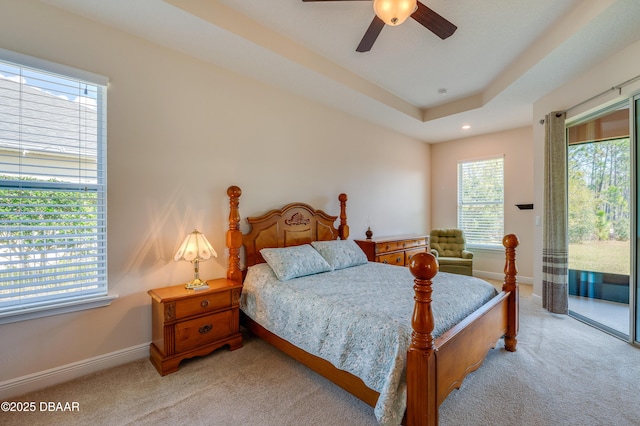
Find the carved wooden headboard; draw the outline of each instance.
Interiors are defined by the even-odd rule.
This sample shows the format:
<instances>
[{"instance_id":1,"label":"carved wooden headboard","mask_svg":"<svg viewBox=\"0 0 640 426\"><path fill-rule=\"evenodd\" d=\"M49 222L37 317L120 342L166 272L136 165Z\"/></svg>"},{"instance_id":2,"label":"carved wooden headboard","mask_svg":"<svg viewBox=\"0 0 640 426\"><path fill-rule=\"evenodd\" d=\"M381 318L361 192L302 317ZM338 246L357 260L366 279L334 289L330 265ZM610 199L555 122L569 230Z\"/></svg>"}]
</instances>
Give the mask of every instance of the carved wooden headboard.
<instances>
[{"instance_id":1,"label":"carved wooden headboard","mask_svg":"<svg viewBox=\"0 0 640 426\"><path fill-rule=\"evenodd\" d=\"M239 201L242 191L238 186L230 186L227 191L230 201L229 229L227 233L227 246L229 250L229 265L227 273L228 278L238 282L242 282L242 272L240 268L240 247L245 246L245 262L247 267L264 262L259 250L268 247L284 247L305 244L315 241L346 239L349 235L349 228L347 224L346 208L347 194L340 194L338 198L340 205L340 225L335 229L334 224L338 216L332 216L303 203L294 203L288 204L281 208L272 210L263 215L256 217L248 217L247 220L252 229L244 236L240 230Z\"/></svg>"}]
</instances>

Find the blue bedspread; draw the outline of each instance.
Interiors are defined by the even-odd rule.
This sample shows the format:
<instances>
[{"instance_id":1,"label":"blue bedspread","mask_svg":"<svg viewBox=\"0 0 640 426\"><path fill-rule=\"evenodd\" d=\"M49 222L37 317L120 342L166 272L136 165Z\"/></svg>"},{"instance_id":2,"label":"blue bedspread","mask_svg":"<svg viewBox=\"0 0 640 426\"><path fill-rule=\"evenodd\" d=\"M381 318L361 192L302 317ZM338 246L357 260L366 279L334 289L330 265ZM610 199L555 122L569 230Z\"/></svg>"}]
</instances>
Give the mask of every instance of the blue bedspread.
<instances>
[{"instance_id":1,"label":"blue bedspread","mask_svg":"<svg viewBox=\"0 0 640 426\"><path fill-rule=\"evenodd\" d=\"M340 369L345 370L361 378L367 386L381 393L373 412L381 425L400 425L406 406L405 366L407 350L410 344L412 311L414 304L413 277L408 268L369 262L363 265L280 282L266 263L249 267L241 299L241 309L251 318L273 333L312 354L327 360ZM435 320L434 338L439 336L485 303L497 294L494 287L481 279L441 272L434 278L432 307Z\"/></svg>"}]
</instances>

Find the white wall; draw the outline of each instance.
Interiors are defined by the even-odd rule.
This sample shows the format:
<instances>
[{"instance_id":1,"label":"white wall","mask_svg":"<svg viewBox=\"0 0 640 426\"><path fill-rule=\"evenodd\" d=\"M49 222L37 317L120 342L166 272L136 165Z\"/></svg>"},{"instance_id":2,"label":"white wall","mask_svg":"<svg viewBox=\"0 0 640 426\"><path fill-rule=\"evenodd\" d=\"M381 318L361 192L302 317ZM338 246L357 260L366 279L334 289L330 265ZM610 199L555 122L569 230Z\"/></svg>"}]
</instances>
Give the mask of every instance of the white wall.
<instances>
[{"instance_id":1,"label":"white wall","mask_svg":"<svg viewBox=\"0 0 640 426\"><path fill-rule=\"evenodd\" d=\"M457 227L457 161L476 159L504 154L505 189L504 230L506 234L512 233L518 235L520 244L517 250L517 261L520 283L531 283L533 275L533 235L538 206L534 205L537 210L520 210L514 205L533 203L533 164L531 160L533 152L532 128L528 127L431 145L431 179L432 183L431 228ZM504 251L482 250L474 250L474 275L497 279L503 277Z\"/></svg>"},{"instance_id":2,"label":"white wall","mask_svg":"<svg viewBox=\"0 0 640 426\"><path fill-rule=\"evenodd\" d=\"M575 118L589 113L620 100L625 99L640 91L640 82L633 83L619 90L612 90L588 103L575 108L571 108L640 74L640 42L637 42L613 55L606 60L586 71L580 76L540 99L533 106L534 166L535 200L536 206L543 207L544 169L544 140L545 132L544 125L539 123L549 112L567 110L567 119ZM534 251L534 295L541 297L542 293L542 227L536 227ZM539 213L543 217L543 209L536 209Z\"/></svg>"},{"instance_id":3,"label":"white wall","mask_svg":"<svg viewBox=\"0 0 640 426\"><path fill-rule=\"evenodd\" d=\"M0 326L0 393L4 382L5 394L28 388L30 379L46 371L56 377L62 366L78 373L104 365L103 358L118 358L120 351L130 351L133 356L146 356L151 336L149 289L186 282L194 273L190 264L171 260L183 237L195 227L204 232L219 254L217 260L201 263L201 277L212 278L226 275L225 235L228 217L227 186L238 185L244 190L240 203L241 216L254 215L293 201L305 202L337 215L339 192L349 194L348 211L352 238L363 237L370 216L376 235L425 232L429 223L430 176L428 172L430 147L421 142L169 50L46 5L36 0L2 0L0 19L0 47L108 76L108 191L109 291L120 296L110 307L21 322ZM87 368L71 368L79 363L90 364ZM12 386L18 381L25 386Z\"/></svg>"}]
</instances>

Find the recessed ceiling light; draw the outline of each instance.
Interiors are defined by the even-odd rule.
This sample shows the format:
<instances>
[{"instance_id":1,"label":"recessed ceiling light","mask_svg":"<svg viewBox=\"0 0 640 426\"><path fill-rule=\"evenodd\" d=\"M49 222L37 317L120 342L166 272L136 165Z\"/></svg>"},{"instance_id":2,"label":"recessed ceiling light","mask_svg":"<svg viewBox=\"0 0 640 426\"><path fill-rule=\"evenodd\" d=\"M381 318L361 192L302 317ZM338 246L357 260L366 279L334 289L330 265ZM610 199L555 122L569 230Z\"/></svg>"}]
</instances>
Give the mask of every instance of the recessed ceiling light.
<instances>
[{"instance_id":1,"label":"recessed ceiling light","mask_svg":"<svg viewBox=\"0 0 640 426\"><path fill-rule=\"evenodd\" d=\"M463 125L462 128L463 130L467 130L471 128L471 126L469 125Z\"/></svg>"}]
</instances>

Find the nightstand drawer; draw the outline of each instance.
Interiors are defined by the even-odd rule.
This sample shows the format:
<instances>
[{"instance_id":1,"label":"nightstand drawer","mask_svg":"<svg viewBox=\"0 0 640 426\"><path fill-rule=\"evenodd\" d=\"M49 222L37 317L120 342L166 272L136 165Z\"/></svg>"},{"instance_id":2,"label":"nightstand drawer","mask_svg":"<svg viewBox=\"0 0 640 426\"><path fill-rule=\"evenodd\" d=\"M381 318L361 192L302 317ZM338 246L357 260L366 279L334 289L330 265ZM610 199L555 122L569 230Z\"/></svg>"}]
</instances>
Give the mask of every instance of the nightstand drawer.
<instances>
[{"instance_id":1,"label":"nightstand drawer","mask_svg":"<svg viewBox=\"0 0 640 426\"><path fill-rule=\"evenodd\" d=\"M176 348L176 352L180 352L204 345L231 334L231 325L232 311L225 311L220 313L207 316L183 322L176 324L175 334L176 338L175 344Z\"/></svg>"},{"instance_id":2,"label":"nightstand drawer","mask_svg":"<svg viewBox=\"0 0 640 426\"><path fill-rule=\"evenodd\" d=\"M242 284L228 279L220 278L207 281L208 289L196 290L186 289L184 284L154 289L149 291L152 301L152 342L150 346L150 360L162 376L178 370L180 362L184 359L208 354L223 346L228 345L231 351L242 347L242 335L239 328L239 301L242 289Z\"/></svg>"},{"instance_id":3,"label":"nightstand drawer","mask_svg":"<svg viewBox=\"0 0 640 426\"><path fill-rule=\"evenodd\" d=\"M230 291L226 291L222 292L210 294L197 297L193 297L177 301L175 305L176 319L178 319L213 311L231 306L231 295Z\"/></svg>"},{"instance_id":4,"label":"nightstand drawer","mask_svg":"<svg viewBox=\"0 0 640 426\"><path fill-rule=\"evenodd\" d=\"M376 261L382 263L393 265L398 265L402 266L406 263L404 261L405 257L404 252L396 252L378 256Z\"/></svg>"}]
</instances>

